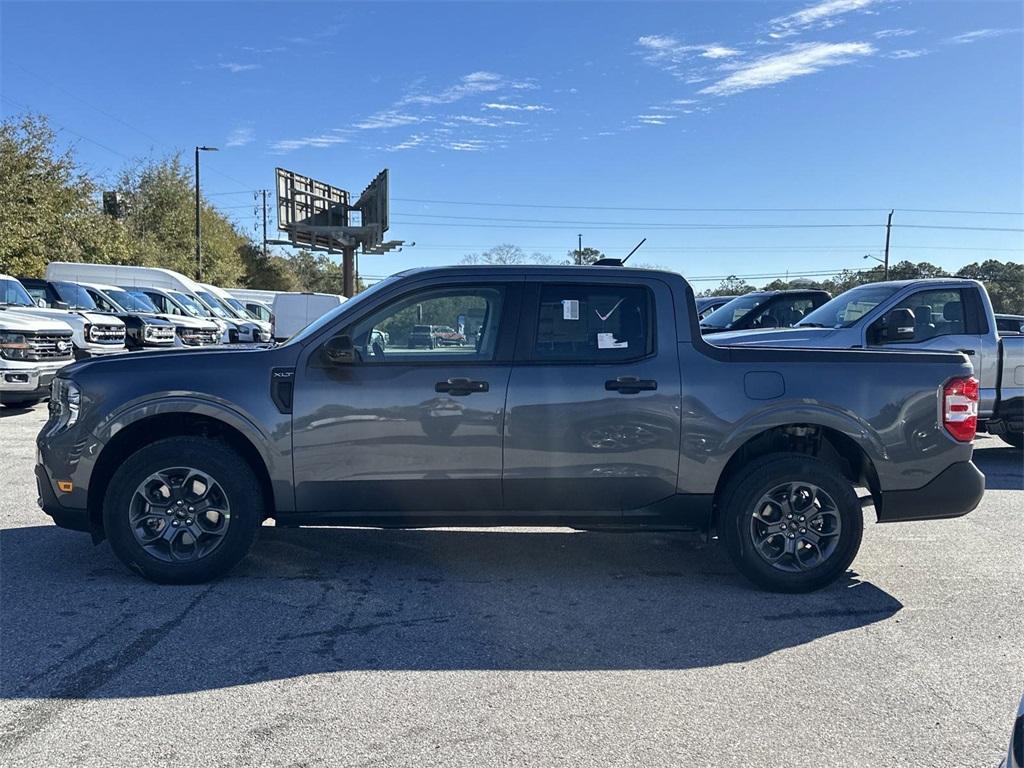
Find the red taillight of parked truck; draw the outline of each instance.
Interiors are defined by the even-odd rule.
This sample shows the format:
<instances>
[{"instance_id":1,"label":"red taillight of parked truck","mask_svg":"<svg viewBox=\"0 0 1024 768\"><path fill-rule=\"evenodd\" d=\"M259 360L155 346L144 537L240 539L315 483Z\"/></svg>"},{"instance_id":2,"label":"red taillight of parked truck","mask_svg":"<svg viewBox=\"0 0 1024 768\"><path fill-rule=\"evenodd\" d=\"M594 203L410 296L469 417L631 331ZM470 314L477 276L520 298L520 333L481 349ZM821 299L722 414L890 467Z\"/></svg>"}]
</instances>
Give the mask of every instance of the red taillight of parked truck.
<instances>
[{"instance_id":1,"label":"red taillight of parked truck","mask_svg":"<svg viewBox=\"0 0 1024 768\"><path fill-rule=\"evenodd\" d=\"M972 376L953 378L943 387L943 426L957 441L966 442L973 440L976 434L979 399L979 380Z\"/></svg>"}]
</instances>

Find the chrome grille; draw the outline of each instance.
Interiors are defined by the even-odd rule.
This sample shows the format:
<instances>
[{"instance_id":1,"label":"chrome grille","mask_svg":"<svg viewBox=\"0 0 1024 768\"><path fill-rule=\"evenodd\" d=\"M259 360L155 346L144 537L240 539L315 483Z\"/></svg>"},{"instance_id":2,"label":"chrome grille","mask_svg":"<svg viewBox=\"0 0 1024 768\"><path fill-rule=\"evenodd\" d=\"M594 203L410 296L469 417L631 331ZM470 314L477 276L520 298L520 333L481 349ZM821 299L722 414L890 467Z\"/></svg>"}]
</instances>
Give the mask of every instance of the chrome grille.
<instances>
[{"instance_id":1,"label":"chrome grille","mask_svg":"<svg viewBox=\"0 0 1024 768\"><path fill-rule=\"evenodd\" d=\"M96 343L101 344L119 345L124 343L125 337L125 330L124 326L97 325L92 326L89 333L89 340Z\"/></svg>"},{"instance_id":2,"label":"chrome grille","mask_svg":"<svg viewBox=\"0 0 1024 768\"><path fill-rule=\"evenodd\" d=\"M70 334L52 333L48 334L27 332L23 334L32 350L26 359L33 360L55 360L72 359L74 348Z\"/></svg>"},{"instance_id":3,"label":"chrome grille","mask_svg":"<svg viewBox=\"0 0 1024 768\"><path fill-rule=\"evenodd\" d=\"M178 334L183 344L190 346L202 346L214 344L218 342L220 338L219 332L214 330L198 330L178 327Z\"/></svg>"}]
</instances>

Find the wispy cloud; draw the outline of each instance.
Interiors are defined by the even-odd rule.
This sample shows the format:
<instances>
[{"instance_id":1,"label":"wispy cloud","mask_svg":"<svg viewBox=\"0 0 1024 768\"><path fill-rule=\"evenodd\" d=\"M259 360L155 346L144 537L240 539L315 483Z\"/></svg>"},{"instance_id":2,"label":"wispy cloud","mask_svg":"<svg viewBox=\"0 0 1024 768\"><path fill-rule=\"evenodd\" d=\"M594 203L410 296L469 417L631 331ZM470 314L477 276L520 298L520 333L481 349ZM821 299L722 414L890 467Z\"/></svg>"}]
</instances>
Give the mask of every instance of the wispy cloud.
<instances>
[{"instance_id":1,"label":"wispy cloud","mask_svg":"<svg viewBox=\"0 0 1024 768\"><path fill-rule=\"evenodd\" d=\"M638 115L636 119L640 123L648 125L665 125L670 120L675 119L678 115L658 113L654 113L652 114L644 114Z\"/></svg>"},{"instance_id":2,"label":"wispy cloud","mask_svg":"<svg viewBox=\"0 0 1024 768\"><path fill-rule=\"evenodd\" d=\"M472 140L453 141L446 144L445 147L454 151L473 152L477 152L486 149L486 143L480 140L470 139Z\"/></svg>"},{"instance_id":3,"label":"wispy cloud","mask_svg":"<svg viewBox=\"0 0 1024 768\"><path fill-rule=\"evenodd\" d=\"M930 51L926 49L898 49L887 53L885 56L892 59L912 59L927 55Z\"/></svg>"},{"instance_id":4,"label":"wispy cloud","mask_svg":"<svg viewBox=\"0 0 1024 768\"><path fill-rule=\"evenodd\" d=\"M427 119L422 116L413 115L391 110L385 110L372 115L355 123L354 127L361 130L368 130L387 129L421 123Z\"/></svg>"},{"instance_id":5,"label":"wispy cloud","mask_svg":"<svg viewBox=\"0 0 1024 768\"><path fill-rule=\"evenodd\" d=\"M344 29L342 25L338 23L334 23L306 35L294 36L284 38L285 41L293 45L303 45L322 41L336 36L341 33Z\"/></svg>"},{"instance_id":6,"label":"wispy cloud","mask_svg":"<svg viewBox=\"0 0 1024 768\"><path fill-rule=\"evenodd\" d=\"M900 28L895 28L891 29L885 29L879 30L874 33L874 37L877 39L896 38L910 36L916 34L917 30L904 29Z\"/></svg>"},{"instance_id":7,"label":"wispy cloud","mask_svg":"<svg viewBox=\"0 0 1024 768\"><path fill-rule=\"evenodd\" d=\"M535 87L532 83L525 81L512 81L499 74L486 71L476 71L463 76L458 82L438 92L432 93L417 93L406 96L398 103L407 105L412 104L428 105L449 104L459 101L470 96L501 91L506 89L523 90Z\"/></svg>"},{"instance_id":8,"label":"wispy cloud","mask_svg":"<svg viewBox=\"0 0 1024 768\"><path fill-rule=\"evenodd\" d=\"M863 11L881 0L825 0L794 13L772 19L769 23L770 30L769 36L776 39L795 35L810 29L825 29L833 27L842 21L840 17L851 12Z\"/></svg>"},{"instance_id":9,"label":"wispy cloud","mask_svg":"<svg viewBox=\"0 0 1024 768\"><path fill-rule=\"evenodd\" d=\"M484 109L504 111L539 112L555 112L553 108L544 105L532 104L516 104L501 102L489 102L482 105Z\"/></svg>"},{"instance_id":10,"label":"wispy cloud","mask_svg":"<svg viewBox=\"0 0 1024 768\"><path fill-rule=\"evenodd\" d=\"M284 153L306 148L325 148L348 142L348 137L342 133L340 128L333 131L315 136L298 139L286 139L273 143L270 148L272 152Z\"/></svg>"},{"instance_id":11,"label":"wispy cloud","mask_svg":"<svg viewBox=\"0 0 1024 768\"><path fill-rule=\"evenodd\" d=\"M791 45L785 52L766 55L735 66L731 74L700 90L699 93L714 96L729 96L753 89L775 85L797 77L812 74L827 68L847 64L876 52L875 47L869 43L859 42L842 43L808 43Z\"/></svg>"},{"instance_id":12,"label":"wispy cloud","mask_svg":"<svg viewBox=\"0 0 1024 768\"><path fill-rule=\"evenodd\" d=\"M993 28L976 30L951 37L946 40L947 43L956 44L968 44L976 42L980 40L992 38L1014 33L1021 30L1010 28L994 29Z\"/></svg>"},{"instance_id":13,"label":"wispy cloud","mask_svg":"<svg viewBox=\"0 0 1024 768\"><path fill-rule=\"evenodd\" d=\"M428 135L417 133L412 135L403 141L385 148L388 151L402 151L412 149L425 143L428 139Z\"/></svg>"},{"instance_id":14,"label":"wispy cloud","mask_svg":"<svg viewBox=\"0 0 1024 768\"><path fill-rule=\"evenodd\" d=\"M262 68L262 64L252 63L224 62L219 62L217 66L234 74L258 69Z\"/></svg>"},{"instance_id":15,"label":"wispy cloud","mask_svg":"<svg viewBox=\"0 0 1024 768\"><path fill-rule=\"evenodd\" d=\"M688 78L696 60L717 60L733 58L741 55L741 51L718 43L694 44L684 43L675 37L655 34L642 36L637 39L636 43L644 60L651 65L658 67L678 77Z\"/></svg>"},{"instance_id":16,"label":"wispy cloud","mask_svg":"<svg viewBox=\"0 0 1024 768\"><path fill-rule=\"evenodd\" d=\"M244 146L250 143L254 140L254 129L250 126L240 126L233 129L230 133L225 142L225 147L239 147Z\"/></svg>"}]
</instances>

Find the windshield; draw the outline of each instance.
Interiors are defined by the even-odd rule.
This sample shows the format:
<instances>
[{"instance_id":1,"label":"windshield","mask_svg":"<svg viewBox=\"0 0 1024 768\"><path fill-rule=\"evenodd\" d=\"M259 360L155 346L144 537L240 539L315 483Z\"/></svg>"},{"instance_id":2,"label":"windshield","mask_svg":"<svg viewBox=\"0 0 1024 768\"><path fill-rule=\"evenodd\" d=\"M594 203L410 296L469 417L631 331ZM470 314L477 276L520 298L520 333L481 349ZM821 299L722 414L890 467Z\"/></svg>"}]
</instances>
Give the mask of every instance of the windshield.
<instances>
[{"instance_id":1,"label":"windshield","mask_svg":"<svg viewBox=\"0 0 1024 768\"><path fill-rule=\"evenodd\" d=\"M54 282L52 285L60 297L60 300L68 304L68 309L78 309L93 310L97 309L97 305L85 289L77 284L65 282Z\"/></svg>"},{"instance_id":2,"label":"windshield","mask_svg":"<svg viewBox=\"0 0 1024 768\"><path fill-rule=\"evenodd\" d=\"M197 295L206 305L212 313L221 318L228 318L232 317L232 313L224 307L214 295L208 292L198 291Z\"/></svg>"},{"instance_id":3,"label":"windshield","mask_svg":"<svg viewBox=\"0 0 1024 768\"><path fill-rule=\"evenodd\" d=\"M891 296L898 290L898 286L886 285L866 285L849 290L830 300L809 314L795 325L805 327L812 326L832 328L841 328L850 327L862 317Z\"/></svg>"},{"instance_id":4,"label":"windshield","mask_svg":"<svg viewBox=\"0 0 1024 768\"><path fill-rule=\"evenodd\" d=\"M255 319L259 319L236 299L232 297L222 298L222 303L234 310L235 316L245 320Z\"/></svg>"},{"instance_id":5,"label":"windshield","mask_svg":"<svg viewBox=\"0 0 1024 768\"><path fill-rule=\"evenodd\" d=\"M736 298L728 302L704 318L700 323L702 327L719 328L727 329L751 311L761 305L769 296L762 294L748 294Z\"/></svg>"},{"instance_id":6,"label":"windshield","mask_svg":"<svg viewBox=\"0 0 1024 768\"><path fill-rule=\"evenodd\" d=\"M189 296L180 292L172 291L168 294L183 307L184 310L194 317L209 317L213 316L211 311L196 300Z\"/></svg>"},{"instance_id":7,"label":"windshield","mask_svg":"<svg viewBox=\"0 0 1024 768\"><path fill-rule=\"evenodd\" d=\"M157 311L155 306L145 296L145 302L138 298L137 295L121 289L109 289L104 292L109 298L123 308L132 311L147 313L154 313Z\"/></svg>"},{"instance_id":8,"label":"windshield","mask_svg":"<svg viewBox=\"0 0 1024 768\"><path fill-rule=\"evenodd\" d=\"M144 292L127 290L123 291L138 306L132 307L127 304L122 304L120 296L120 288L118 292L109 292L114 300L129 308L136 308L140 311L144 311L159 314L160 310Z\"/></svg>"},{"instance_id":9,"label":"windshield","mask_svg":"<svg viewBox=\"0 0 1024 768\"><path fill-rule=\"evenodd\" d=\"M326 326L332 323L339 315L357 307L367 299L373 296L386 286L391 285L399 276L394 275L378 282L328 312L299 331L283 343L288 344L302 341L317 333Z\"/></svg>"},{"instance_id":10,"label":"windshield","mask_svg":"<svg viewBox=\"0 0 1024 768\"><path fill-rule=\"evenodd\" d=\"M11 279L0 280L0 305L13 306L34 306L34 303L28 293L18 281Z\"/></svg>"}]
</instances>

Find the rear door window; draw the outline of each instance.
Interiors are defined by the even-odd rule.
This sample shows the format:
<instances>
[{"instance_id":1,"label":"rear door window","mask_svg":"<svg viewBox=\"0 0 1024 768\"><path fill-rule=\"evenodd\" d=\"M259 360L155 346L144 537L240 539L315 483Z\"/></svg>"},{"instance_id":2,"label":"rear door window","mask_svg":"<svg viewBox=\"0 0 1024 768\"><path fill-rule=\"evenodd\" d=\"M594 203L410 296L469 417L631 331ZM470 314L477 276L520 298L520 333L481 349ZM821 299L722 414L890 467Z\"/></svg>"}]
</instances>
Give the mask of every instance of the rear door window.
<instances>
[{"instance_id":1,"label":"rear door window","mask_svg":"<svg viewBox=\"0 0 1024 768\"><path fill-rule=\"evenodd\" d=\"M591 362L611 362L642 358L653 352L653 335L652 331L653 301L648 290L643 286L602 284L542 285L539 292L539 304L531 353L534 359L540 361Z\"/></svg>"}]
</instances>

